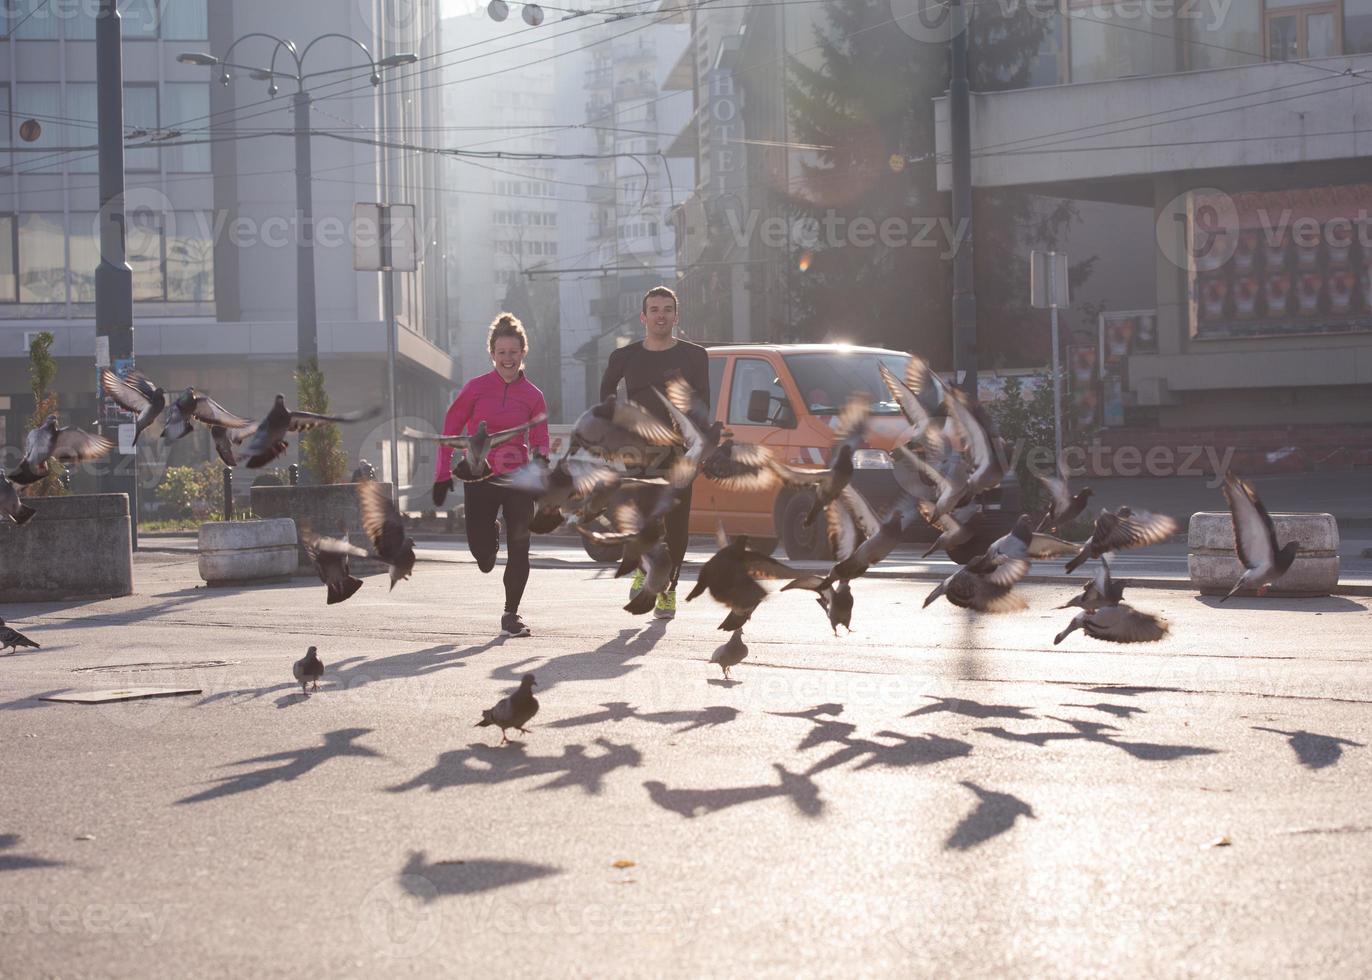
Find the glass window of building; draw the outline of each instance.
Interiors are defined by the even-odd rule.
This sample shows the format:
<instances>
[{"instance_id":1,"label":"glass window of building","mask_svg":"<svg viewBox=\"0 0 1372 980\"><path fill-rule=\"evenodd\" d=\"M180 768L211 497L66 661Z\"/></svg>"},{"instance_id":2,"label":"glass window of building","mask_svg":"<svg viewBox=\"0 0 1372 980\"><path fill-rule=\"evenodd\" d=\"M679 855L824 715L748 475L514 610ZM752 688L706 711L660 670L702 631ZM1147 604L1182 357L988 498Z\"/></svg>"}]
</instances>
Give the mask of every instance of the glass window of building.
<instances>
[{"instance_id":1,"label":"glass window of building","mask_svg":"<svg viewBox=\"0 0 1372 980\"><path fill-rule=\"evenodd\" d=\"M16 124L12 110L9 84L0 84L0 110L3 114L3 119L0 119L0 172L8 172L11 166L11 155L9 151L11 143L11 133Z\"/></svg>"},{"instance_id":2,"label":"glass window of building","mask_svg":"<svg viewBox=\"0 0 1372 980\"><path fill-rule=\"evenodd\" d=\"M150 208L136 208L126 215L126 259L132 271L134 301L163 301L166 297L164 277L163 234L163 214Z\"/></svg>"},{"instance_id":3,"label":"glass window of building","mask_svg":"<svg viewBox=\"0 0 1372 980\"><path fill-rule=\"evenodd\" d=\"M165 237L166 291L168 301L207 303L214 302L212 215L204 212L175 212L174 226L168 228Z\"/></svg>"},{"instance_id":4,"label":"glass window of building","mask_svg":"<svg viewBox=\"0 0 1372 980\"><path fill-rule=\"evenodd\" d=\"M13 214L0 215L0 302L12 303L17 301L17 285L18 281L15 248L16 218Z\"/></svg>"},{"instance_id":5,"label":"glass window of building","mask_svg":"<svg viewBox=\"0 0 1372 980\"><path fill-rule=\"evenodd\" d=\"M192 131L206 126L206 118L209 114L209 87L207 83L166 83L163 92L164 109L162 127L168 129L187 127ZM183 146L169 146L163 150L165 167L168 172L209 172L211 168L210 145L205 143ZM202 132L189 132L184 138L190 140L205 138Z\"/></svg>"},{"instance_id":6,"label":"glass window of building","mask_svg":"<svg viewBox=\"0 0 1372 980\"><path fill-rule=\"evenodd\" d=\"M27 172L61 172L63 154L54 152L54 148L63 145L64 129L62 122L61 90L57 83L21 83L15 86L15 113L16 127L31 119L38 123L38 134L35 139L22 141L16 146L24 152L15 152L16 170Z\"/></svg>"},{"instance_id":7,"label":"glass window of building","mask_svg":"<svg viewBox=\"0 0 1372 980\"><path fill-rule=\"evenodd\" d=\"M1286 60L1328 57L1342 52L1341 31L1343 24L1339 2L1310 3L1299 0L1265 0L1266 51L1269 60Z\"/></svg>"},{"instance_id":8,"label":"glass window of building","mask_svg":"<svg viewBox=\"0 0 1372 980\"><path fill-rule=\"evenodd\" d=\"M1344 0L1343 9L1343 54L1361 53L1372 53L1372 0Z\"/></svg>"},{"instance_id":9,"label":"glass window of building","mask_svg":"<svg viewBox=\"0 0 1372 980\"><path fill-rule=\"evenodd\" d=\"M1170 16L1154 16L1150 5L1126 1L1094 0L1088 4L1074 5L1070 11L1070 42L1071 78L1072 82L1086 82L1171 73L1177 69L1174 37L1180 21Z\"/></svg>"},{"instance_id":10,"label":"glass window of building","mask_svg":"<svg viewBox=\"0 0 1372 980\"><path fill-rule=\"evenodd\" d=\"M207 0L162 0L160 31L162 38L169 40L206 40L208 36Z\"/></svg>"},{"instance_id":11,"label":"glass window of building","mask_svg":"<svg viewBox=\"0 0 1372 980\"><path fill-rule=\"evenodd\" d=\"M58 18L49 6L50 0L9 0L0 6L0 18L5 24L4 34L24 40L58 39Z\"/></svg>"},{"instance_id":12,"label":"glass window of building","mask_svg":"<svg viewBox=\"0 0 1372 980\"><path fill-rule=\"evenodd\" d=\"M66 303L67 264L62 214L28 213L18 217L18 293L20 303ZM91 264L92 290L95 264Z\"/></svg>"},{"instance_id":13,"label":"glass window of building","mask_svg":"<svg viewBox=\"0 0 1372 980\"><path fill-rule=\"evenodd\" d=\"M1184 62L1188 68L1196 70L1248 65L1264 60L1262 24L1263 12L1259 3L1233 3L1221 15L1213 8L1203 9L1199 4L1184 24L1186 40Z\"/></svg>"},{"instance_id":14,"label":"glass window of building","mask_svg":"<svg viewBox=\"0 0 1372 980\"><path fill-rule=\"evenodd\" d=\"M100 262L98 214L91 212L71 212L68 240L70 260L69 277L71 285L71 302L76 303L93 303L95 299L95 271ZM24 256L24 246L21 240L21 261ZM61 216L55 216L60 223Z\"/></svg>"}]
</instances>

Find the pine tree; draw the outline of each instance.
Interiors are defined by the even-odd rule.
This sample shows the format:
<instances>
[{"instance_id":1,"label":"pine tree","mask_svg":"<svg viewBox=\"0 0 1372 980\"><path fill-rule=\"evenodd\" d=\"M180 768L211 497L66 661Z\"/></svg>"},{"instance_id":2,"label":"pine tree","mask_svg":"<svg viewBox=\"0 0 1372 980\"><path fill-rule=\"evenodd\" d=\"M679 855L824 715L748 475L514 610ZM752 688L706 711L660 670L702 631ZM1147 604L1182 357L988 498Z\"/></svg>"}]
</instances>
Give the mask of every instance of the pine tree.
<instances>
[{"instance_id":1,"label":"pine tree","mask_svg":"<svg viewBox=\"0 0 1372 980\"><path fill-rule=\"evenodd\" d=\"M34 429L42 425L49 416L58 412L58 401L56 393L50 390L57 372L57 363L50 350L55 336L50 332L44 331L37 334L32 340L29 351L28 370L35 406L34 411L28 421L28 429ZM27 488L26 494L30 496L51 496L64 495L67 491L61 480L66 472L65 466L54 458L48 461L48 475Z\"/></svg>"},{"instance_id":2,"label":"pine tree","mask_svg":"<svg viewBox=\"0 0 1372 980\"><path fill-rule=\"evenodd\" d=\"M319 484L342 483L347 465L347 456L341 445L341 435L337 425L331 423L308 430L301 437L299 450L305 477L310 481ZM298 389L297 404L301 410L324 414L329 413L329 400L325 389L324 376L314 360L294 374Z\"/></svg>"}]
</instances>

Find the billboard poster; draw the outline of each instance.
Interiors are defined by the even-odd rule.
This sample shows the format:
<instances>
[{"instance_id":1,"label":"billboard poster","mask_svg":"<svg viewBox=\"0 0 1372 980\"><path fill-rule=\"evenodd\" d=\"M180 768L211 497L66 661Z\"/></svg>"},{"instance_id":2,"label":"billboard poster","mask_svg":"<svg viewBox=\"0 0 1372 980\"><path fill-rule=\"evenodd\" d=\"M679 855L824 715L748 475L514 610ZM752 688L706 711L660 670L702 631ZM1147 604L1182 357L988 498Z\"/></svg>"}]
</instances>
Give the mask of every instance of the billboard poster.
<instances>
[{"instance_id":1,"label":"billboard poster","mask_svg":"<svg viewBox=\"0 0 1372 980\"><path fill-rule=\"evenodd\" d=\"M1241 193L1191 192L1187 202L1188 254L1188 311L1190 336L1203 340L1295 335L1340 334L1372 331L1372 183Z\"/></svg>"},{"instance_id":2,"label":"billboard poster","mask_svg":"<svg viewBox=\"0 0 1372 980\"><path fill-rule=\"evenodd\" d=\"M1065 411L1068 428L1098 428L1102 422L1101 401L1101 385L1098 378L1098 348L1092 345L1070 345L1066 348L1068 393Z\"/></svg>"}]
</instances>

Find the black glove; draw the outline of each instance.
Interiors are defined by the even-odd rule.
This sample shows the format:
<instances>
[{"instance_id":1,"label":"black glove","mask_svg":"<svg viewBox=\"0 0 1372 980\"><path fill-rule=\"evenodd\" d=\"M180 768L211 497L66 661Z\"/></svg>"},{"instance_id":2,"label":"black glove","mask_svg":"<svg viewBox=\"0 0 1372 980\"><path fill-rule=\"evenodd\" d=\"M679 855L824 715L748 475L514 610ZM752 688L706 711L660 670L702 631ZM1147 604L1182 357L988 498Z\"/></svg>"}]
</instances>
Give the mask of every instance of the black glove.
<instances>
[{"instance_id":1,"label":"black glove","mask_svg":"<svg viewBox=\"0 0 1372 980\"><path fill-rule=\"evenodd\" d=\"M444 502L448 493L453 487L453 480L450 478L443 481L435 482L432 491L432 499L435 506L441 506Z\"/></svg>"}]
</instances>

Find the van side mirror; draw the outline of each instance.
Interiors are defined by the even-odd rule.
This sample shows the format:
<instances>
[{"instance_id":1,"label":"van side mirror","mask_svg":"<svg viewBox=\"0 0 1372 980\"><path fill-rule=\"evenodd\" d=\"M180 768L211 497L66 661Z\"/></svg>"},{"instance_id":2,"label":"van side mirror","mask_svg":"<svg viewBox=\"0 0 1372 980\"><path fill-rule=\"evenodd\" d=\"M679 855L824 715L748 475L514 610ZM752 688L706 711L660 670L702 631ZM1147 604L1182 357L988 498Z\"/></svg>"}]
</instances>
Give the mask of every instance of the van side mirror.
<instances>
[{"instance_id":1,"label":"van side mirror","mask_svg":"<svg viewBox=\"0 0 1372 980\"><path fill-rule=\"evenodd\" d=\"M750 423L759 424L769 424L771 419L770 406L772 399L769 390L760 389L750 392L747 408L747 418Z\"/></svg>"}]
</instances>

